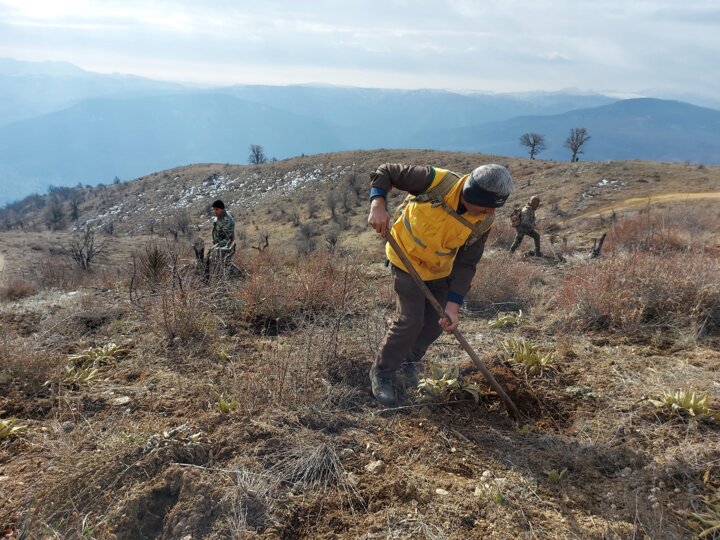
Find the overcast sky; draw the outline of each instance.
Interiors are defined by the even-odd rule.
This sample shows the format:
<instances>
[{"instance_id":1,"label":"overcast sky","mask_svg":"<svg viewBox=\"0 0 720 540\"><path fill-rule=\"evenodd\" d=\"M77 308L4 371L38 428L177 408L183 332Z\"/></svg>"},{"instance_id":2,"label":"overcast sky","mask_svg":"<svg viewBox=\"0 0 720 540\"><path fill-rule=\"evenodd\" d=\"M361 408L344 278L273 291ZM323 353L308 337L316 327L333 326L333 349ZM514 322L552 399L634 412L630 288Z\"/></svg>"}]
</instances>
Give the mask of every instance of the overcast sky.
<instances>
[{"instance_id":1,"label":"overcast sky","mask_svg":"<svg viewBox=\"0 0 720 540\"><path fill-rule=\"evenodd\" d=\"M0 0L0 56L28 60L66 60L91 71L131 73L154 78L210 84L257 83L288 84L309 82L374 87L507 91L556 90L571 87L587 90L642 93L650 89L720 96L720 1L616 0L320 0L316 1L270 0L120 0Z\"/></svg>"}]
</instances>

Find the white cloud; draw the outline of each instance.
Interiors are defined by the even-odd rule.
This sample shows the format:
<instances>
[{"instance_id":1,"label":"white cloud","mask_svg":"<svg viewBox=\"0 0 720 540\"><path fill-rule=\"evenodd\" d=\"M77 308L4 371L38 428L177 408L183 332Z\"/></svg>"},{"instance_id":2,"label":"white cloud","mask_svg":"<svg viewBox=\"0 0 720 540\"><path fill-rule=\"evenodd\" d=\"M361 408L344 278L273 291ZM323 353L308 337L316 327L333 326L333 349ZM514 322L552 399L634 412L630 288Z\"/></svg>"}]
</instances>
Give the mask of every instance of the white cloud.
<instances>
[{"instance_id":1,"label":"white cloud","mask_svg":"<svg viewBox=\"0 0 720 540\"><path fill-rule=\"evenodd\" d=\"M135 0L0 0L0 53L28 59L64 59L89 68L136 73L174 79L237 82L322 82L351 85L364 80L368 86L417 86L506 90L556 89L561 87L600 88L631 92L650 87L665 87L687 91L701 88L720 93L714 65L720 52L720 37L707 29L708 21L720 22L720 9L713 2L700 0L680 5L674 0L646 0L630 3L619 0L577 1L479 0L318 0L314 1L268 0L253 3L246 0L157 0L150 2Z\"/></svg>"}]
</instances>

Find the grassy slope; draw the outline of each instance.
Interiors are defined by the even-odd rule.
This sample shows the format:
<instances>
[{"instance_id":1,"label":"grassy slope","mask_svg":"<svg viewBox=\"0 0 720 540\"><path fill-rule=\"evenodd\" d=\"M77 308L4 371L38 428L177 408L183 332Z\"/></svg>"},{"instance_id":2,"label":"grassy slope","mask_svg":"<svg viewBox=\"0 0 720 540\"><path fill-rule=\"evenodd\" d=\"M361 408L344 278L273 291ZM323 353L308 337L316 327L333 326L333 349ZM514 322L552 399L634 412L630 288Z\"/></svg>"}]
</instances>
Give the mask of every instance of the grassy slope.
<instances>
[{"instance_id":1,"label":"grassy slope","mask_svg":"<svg viewBox=\"0 0 720 540\"><path fill-rule=\"evenodd\" d=\"M262 538L510 538L631 538L684 538L690 535L684 513L702 508L703 473L716 483L717 423L710 419L665 418L639 399L672 388L691 387L709 393L717 405L718 348L712 341L696 342L690 329L637 333L613 329L578 332L548 300L559 297L561 280L586 266L579 258L603 225L596 219L582 220L559 232L569 238L563 249L570 263L558 266L506 258L499 244L490 249L474 297L482 299L504 286L519 290L531 309L527 324L512 330L489 330L486 319L466 313L464 332L528 416L522 426L513 425L476 375L485 395L479 407L471 404L382 414L369 395L366 371L393 309L389 281L380 267L381 247L364 226L367 205L363 197L338 214L345 223L340 243L352 256L317 264L295 260L294 210L318 231L318 243L333 222L323 196L312 185L277 200L260 196L264 184L293 172L339 167L338 187L353 167L362 176L382 161L441 164L462 172L489 160L509 164L518 185L518 202L537 192L557 194L557 213L549 203L540 214L548 223L621 200L653 193L712 190L718 183L719 169L638 162L568 164L428 152L381 151L300 158L256 168L206 165L177 169L91 195L81 210L88 217L147 196L148 209L119 218L106 267L76 282L49 275L65 286L0 305L5 342L0 407L29 427L23 437L0 443L0 524L40 534L105 538L256 536ZM248 246L237 259L250 271L248 279L220 292L193 287L185 298L173 287L128 304L126 265L130 253L152 236L124 236L154 214L148 208L176 206L173 195L217 172L232 178L256 174L251 209L240 203L240 192L220 193L235 211L251 245L262 230L271 235L271 249L260 255ZM65 242L70 233L2 232L4 252L12 275L31 281L62 258L53 245ZM509 336L529 338L555 354L556 371L539 380L525 380L521 372L494 360L499 343ZM100 368L100 378L85 388L58 384L69 353L113 341L129 347L129 354ZM696 240L717 248L716 205L679 203L682 215L704 215ZM468 363L452 339L444 336L431 350L429 360L443 365ZM203 211L215 192L189 206L200 235L209 234ZM238 408L227 416L216 410L220 393L238 399ZM198 332L172 325L197 312ZM618 190L593 187L604 178L628 183ZM545 471L569 468L560 484L551 483ZM317 218L307 217L307 200L317 198ZM382 459L386 470L372 473L365 466ZM186 257L190 238L179 237Z\"/></svg>"}]
</instances>

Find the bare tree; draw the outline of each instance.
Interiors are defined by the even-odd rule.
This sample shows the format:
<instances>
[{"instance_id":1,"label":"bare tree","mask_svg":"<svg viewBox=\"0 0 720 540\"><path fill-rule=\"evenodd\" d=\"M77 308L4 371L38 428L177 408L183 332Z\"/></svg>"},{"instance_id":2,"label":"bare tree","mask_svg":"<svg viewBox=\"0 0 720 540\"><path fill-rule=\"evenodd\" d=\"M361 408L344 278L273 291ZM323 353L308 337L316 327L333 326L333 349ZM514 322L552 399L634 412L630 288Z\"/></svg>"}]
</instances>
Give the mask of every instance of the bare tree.
<instances>
[{"instance_id":1,"label":"bare tree","mask_svg":"<svg viewBox=\"0 0 720 540\"><path fill-rule=\"evenodd\" d=\"M540 134L534 133L524 133L520 138L520 144L528 148L529 150L529 155L530 159L535 159L536 154L537 155L546 149L545 140L545 136Z\"/></svg>"},{"instance_id":2,"label":"bare tree","mask_svg":"<svg viewBox=\"0 0 720 540\"><path fill-rule=\"evenodd\" d=\"M326 194L326 202L327 208L331 211L331 215L334 220L337 218L336 212L338 201L337 194L333 191L328 191Z\"/></svg>"},{"instance_id":3,"label":"bare tree","mask_svg":"<svg viewBox=\"0 0 720 540\"><path fill-rule=\"evenodd\" d=\"M2 216L2 226L5 230L9 230L13 228L17 224L19 220L17 212L9 208L4 208L6 209L0 211L0 216Z\"/></svg>"},{"instance_id":4,"label":"bare tree","mask_svg":"<svg viewBox=\"0 0 720 540\"><path fill-rule=\"evenodd\" d=\"M325 233L325 238L326 244L328 251L334 251L338 242L341 232L341 228L337 224L333 224L328 227Z\"/></svg>"},{"instance_id":5,"label":"bare tree","mask_svg":"<svg viewBox=\"0 0 720 540\"><path fill-rule=\"evenodd\" d=\"M299 228L297 232L296 245L299 254L306 256L313 252L316 248L317 242L316 244L315 236L317 232L315 225L312 223L303 223Z\"/></svg>"},{"instance_id":6,"label":"bare tree","mask_svg":"<svg viewBox=\"0 0 720 540\"><path fill-rule=\"evenodd\" d=\"M564 144L565 147L571 150L572 154L571 158L571 162L575 162L578 161L578 155L583 153L582 147L591 139L585 128L571 128L570 133Z\"/></svg>"},{"instance_id":7,"label":"bare tree","mask_svg":"<svg viewBox=\"0 0 720 540\"><path fill-rule=\"evenodd\" d=\"M355 172L354 167L348 177L348 184L355 194L358 198L362 193L365 187L360 176Z\"/></svg>"},{"instance_id":8,"label":"bare tree","mask_svg":"<svg viewBox=\"0 0 720 540\"><path fill-rule=\"evenodd\" d=\"M344 212L348 212L354 208L357 200L357 196L354 190L350 186L346 186L340 190L340 201L342 205Z\"/></svg>"},{"instance_id":9,"label":"bare tree","mask_svg":"<svg viewBox=\"0 0 720 540\"><path fill-rule=\"evenodd\" d=\"M53 197L45 210L44 219L45 223L49 230L58 230L64 228L65 218L65 213L61 202L55 197Z\"/></svg>"},{"instance_id":10,"label":"bare tree","mask_svg":"<svg viewBox=\"0 0 720 540\"><path fill-rule=\"evenodd\" d=\"M79 209L80 205L83 201L83 194L79 189L75 189L70 195L69 199L70 213L70 217L73 222L77 221L79 217Z\"/></svg>"},{"instance_id":11,"label":"bare tree","mask_svg":"<svg viewBox=\"0 0 720 540\"><path fill-rule=\"evenodd\" d=\"M187 234L192 224L192 219L188 211L183 209L181 209L175 212L171 226L175 230L183 234Z\"/></svg>"},{"instance_id":12,"label":"bare tree","mask_svg":"<svg viewBox=\"0 0 720 540\"><path fill-rule=\"evenodd\" d=\"M84 270L88 270L95 259L102 254L106 246L105 242L96 243L94 232L88 226L82 234L74 237L66 247L66 251L75 262Z\"/></svg>"},{"instance_id":13,"label":"bare tree","mask_svg":"<svg viewBox=\"0 0 720 540\"><path fill-rule=\"evenodd\" d=\"M296 227L300 225L300 214L298 210L294 209L290 211L290 219L293 226Z\"/></svg>"},{"instance_id":14,"label":"bare tree","mask_svg":"<svg viewBox=\"0 0 720 540\"><path fill-rule=\"evenodd\" d=\"M308 218L312 219L315 217L317 210L317 204L316 200L313 198L308 200L307 204L308 214Z\"/></svg>"},{"instance_id":15,"label":"bare tree","mask_svg":"<svg viewBox=\"0 0 720 540\"><path fill-rule=\"evenodd\" d=\"M247 161L251 164L257 165L265 163L267 160L263 147L260 145L255 144L251 144L249 150L250 148L250 153Z\"/></svg>"}]
</instances>

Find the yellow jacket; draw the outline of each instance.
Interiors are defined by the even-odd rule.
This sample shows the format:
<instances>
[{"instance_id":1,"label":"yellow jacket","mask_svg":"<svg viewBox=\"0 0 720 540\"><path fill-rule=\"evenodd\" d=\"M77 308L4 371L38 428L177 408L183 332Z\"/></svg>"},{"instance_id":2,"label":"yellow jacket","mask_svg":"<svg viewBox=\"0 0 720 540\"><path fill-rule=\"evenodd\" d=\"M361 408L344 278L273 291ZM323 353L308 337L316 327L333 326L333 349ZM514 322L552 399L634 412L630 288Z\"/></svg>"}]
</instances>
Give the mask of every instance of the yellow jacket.
<instances>
[{"instance_id":1,"label":"yellow jacket","mask_svg":"<svg viewBox=\"0 0 720 540\"><path fill-rule=\"evenodd\" d=\"M459 249L467 242L473 230L456 219L442 207L429 202L418 202L411 199L391 229L392 235L406 254L422 279L428 281L446 277L451 274L454 262ZM450 208L457 209L464 184L469 175L460 178L445 196L444 200ZM406 270L405 266L389 244L386 247L386 254L391 263L402 270ZM451 172L436 168L434 178L426 193L437 186ZM489 219L492 226L492 217L488 215L472 215L465 213L462 217L474 225Z\"/></svg>"}]
</instances>

